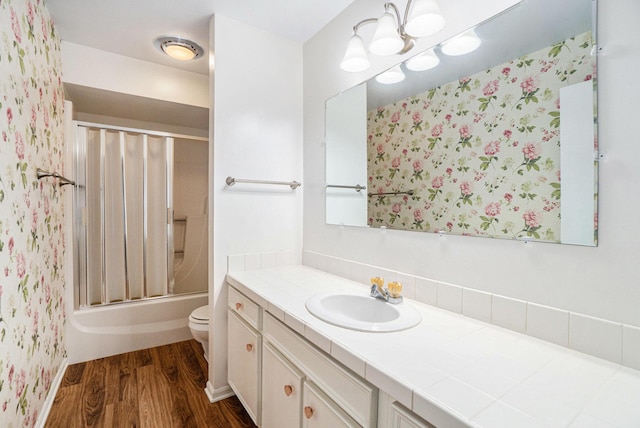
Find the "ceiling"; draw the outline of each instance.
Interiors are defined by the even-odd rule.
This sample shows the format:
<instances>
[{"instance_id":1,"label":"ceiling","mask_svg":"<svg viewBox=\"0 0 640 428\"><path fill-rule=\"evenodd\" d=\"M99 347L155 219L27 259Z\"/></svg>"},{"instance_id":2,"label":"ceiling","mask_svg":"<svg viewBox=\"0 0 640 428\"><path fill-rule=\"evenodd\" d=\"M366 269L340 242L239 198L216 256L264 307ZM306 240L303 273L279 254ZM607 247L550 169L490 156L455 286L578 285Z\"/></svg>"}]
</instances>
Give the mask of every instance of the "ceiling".
<instances>
[{"instance_id":1,"label":"ceiling","mask_svg":"<svg viewBox=\"0 0 640 428\"><path fill-rule=\"evenodd\" d=\"M150 62L201 74L208 75L209 69L207 55L193 61L176 61L163 54L154 46L153 41L160 36L177 36L195 41L207 52L209 35L209 22L212 15L216 13L301 43L305 42L354 1L349 0L117 0L47 0L47 6L59 36L62 40ZM65 83L65 98L73 101L76 112L147 122L158 122L164 125L208 129L208 109L167 102Z\"/></svg>"},{"instance_id":2,"label":"ceiling","mask_svg":"<svg viewBox=\"0 0 640 428\"><path fill-rule=\"evenodd\" d=\"M176 0L48 0L46 4L61 39L67 41L143 60L208 75L207 55L195 61L175 61L160 53L153 45L153 41L159 36L177 36L195 41L207 51L209 21L214 12L299 42L304 43L354 1L352 0Z\"/></svg>"}]
</instances>

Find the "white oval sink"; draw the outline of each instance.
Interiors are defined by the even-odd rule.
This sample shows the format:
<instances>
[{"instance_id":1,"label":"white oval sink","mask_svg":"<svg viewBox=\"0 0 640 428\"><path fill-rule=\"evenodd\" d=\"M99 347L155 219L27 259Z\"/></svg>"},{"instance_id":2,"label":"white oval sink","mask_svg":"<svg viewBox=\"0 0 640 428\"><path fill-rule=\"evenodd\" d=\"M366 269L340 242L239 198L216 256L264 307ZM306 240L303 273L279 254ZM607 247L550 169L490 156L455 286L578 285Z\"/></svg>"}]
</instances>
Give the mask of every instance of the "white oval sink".
<instances>
[{"instance_id":1,"label":"white oval sink","mask_svg":"<svg viewBox=\"0 0 640 428\"><path fill-rule=\"evenodd\" d=\"M311 314L324 321L334 325L354 330L373 332L389 332L407 329L417 325L422 319L420 312L406 302L394 305L367 295L350 294L331 292L333 293L321 293L313 296L306 301L306 308Z\"/></svg>"}]
</instances>

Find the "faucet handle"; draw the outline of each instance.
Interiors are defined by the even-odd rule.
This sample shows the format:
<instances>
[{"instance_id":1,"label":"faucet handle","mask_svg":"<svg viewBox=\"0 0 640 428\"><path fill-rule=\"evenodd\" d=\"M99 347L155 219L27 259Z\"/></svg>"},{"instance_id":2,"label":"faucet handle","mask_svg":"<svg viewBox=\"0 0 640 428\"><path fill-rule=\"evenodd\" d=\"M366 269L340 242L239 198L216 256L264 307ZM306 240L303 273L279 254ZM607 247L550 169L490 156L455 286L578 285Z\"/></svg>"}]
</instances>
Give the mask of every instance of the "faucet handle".
<instances>
[{"instance_id":1,"label":"faucet handle","mask_svg":"<svg viewBox=\"0 0 640 428\"><path fill-rule=\"evenodd\" d=\"M402 289L402 284L399 282L390 282L387 284L387 288L391 297L395 298L400 297L400 296Z\"/></svg>"},{"instance_id":2,"label":"faucet handle","mask_svg":"<svg viewBox=\"0 0 640 428\"><path fill-rule=\"evenodd\" d=\"M380 277L372 277L370 280L370 281L372 285L376 285L378 289L382 289L382 288L384 284L384 279Z\"/></svg>"}]
</instances>

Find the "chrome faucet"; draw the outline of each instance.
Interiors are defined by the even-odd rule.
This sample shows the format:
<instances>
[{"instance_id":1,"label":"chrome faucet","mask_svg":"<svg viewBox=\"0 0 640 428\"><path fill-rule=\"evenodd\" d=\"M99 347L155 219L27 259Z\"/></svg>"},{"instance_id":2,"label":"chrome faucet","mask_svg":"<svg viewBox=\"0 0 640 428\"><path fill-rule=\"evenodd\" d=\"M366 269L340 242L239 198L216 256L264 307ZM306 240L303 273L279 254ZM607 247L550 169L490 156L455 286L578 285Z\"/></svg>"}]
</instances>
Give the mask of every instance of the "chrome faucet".
<instances>
[{"instance_id":1,"label":"chrome faucet","mask_svg":"<svg viewBox=\"0 0 640 428\"><path fill-rule=\"evenodd\" d=\"M370 279L372 284L370 291L370 295L371 297L383 300L388 303L397 304L401 303L403 300L402 296L400 296L400 292L402 287L400 283L394 282L389 283L389 287L391 290L383 287L384 281L381 277L374 277Z\"/></svg>"}]
</instances>

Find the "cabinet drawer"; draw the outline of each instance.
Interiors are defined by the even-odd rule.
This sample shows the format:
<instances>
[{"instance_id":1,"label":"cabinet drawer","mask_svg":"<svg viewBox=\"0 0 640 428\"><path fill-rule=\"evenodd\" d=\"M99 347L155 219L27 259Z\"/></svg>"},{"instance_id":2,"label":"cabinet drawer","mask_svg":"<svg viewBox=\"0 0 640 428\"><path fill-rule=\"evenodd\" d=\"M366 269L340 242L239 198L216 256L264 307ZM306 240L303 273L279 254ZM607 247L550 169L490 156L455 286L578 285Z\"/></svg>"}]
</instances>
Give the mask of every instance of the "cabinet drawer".
<instances>
[{"instance_id":1,"label":"cabinet drawer","mask_svg":"<svg viewBox=\"0 0 640 428\"><path fill-rule=\"evenodd\" d=\"M274 344L277 348L281 352L334 401L340 405L357 423L364 427L375 427L377 418L377 389L331 360L330 357L318 350L267 312L264 318L264 327L263 332L265 339Z\"/></svg>"},{"instance_id":2,"label":"cabinet drawer","mask_svg":"<svg viewBox=\"0 0 640 428\"><path fill-rule=\"evenodd\" d=\"M265 343L263 350L263 370L262 395L263 399L262 408L262 428L272 428L299 427L301 422L302 408L302 388L304 375L283 356L270 343Z\"/></svg>"},{"instance_id":3,"label":"cabinet drawer","mask_svg":"<svg viewBox=\"0 0 640 428\"><path fill-rule=\"evenodd\" d=\"M360 426L346 413L340 408L317 387L311 382L305 381L304 385L303 408L303 419L302 428L360 428Z\"/></svg>"},{"instance_id":4,"label":"cabinet drawer","mask_svg":"<svg viewBox=\"0 0 640 428\"><path fill-rule=\"evenodd\" d=\"M397 402L393 402L390 410L391 424L391 428L434 428L434 426L426 422Z\"/></svg>"},{"instance_id":5,"label":"cabinet drawer","mask_svg":"<svg viewBox=\"0 0 640 428\"><path fill-rule=\"evenodd\" d=\"M260 426L261 402L260 398L261 384L261 375L260 370L262 357L261 352L262 345L261 336L249 326L235 313L229 310L228 325L228 382L255 423Z\"/></svg>"},{"instance_id":6,"label":"cabinet drawer","mask_svg":"<svg viewBox=\"0 0 640 428\"><path fill-rule=\"evenodd\" d=\"M261 326L260 308L257 304L234 288L229 285L228 292L228 306L231 311L237 314L247 321L251 326L259 330Z\"/></svg>"}]
</instances>

